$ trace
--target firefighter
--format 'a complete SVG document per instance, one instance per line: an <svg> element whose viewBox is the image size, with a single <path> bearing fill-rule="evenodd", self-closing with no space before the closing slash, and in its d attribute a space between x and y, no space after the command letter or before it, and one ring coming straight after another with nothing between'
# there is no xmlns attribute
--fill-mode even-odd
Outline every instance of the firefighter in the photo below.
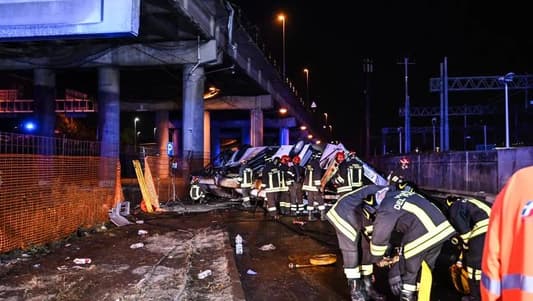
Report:
<svg viewBox="0 0 533 301"><path fill-rule="evenodd" d="M291 202L289 190L289 186L292 182L289 175L289 170L290 156L286 155L282 155L280 162L280 168L279 166L280 174L280 178L279 201L279 205L280 211L282 215L290 215Z"/></svg>
<svg viewBox="0 0 533 301"><path fill-rule="evenodd" d="M533 252L533 204L533 167L525 167L515 172L508 180L503 188L497 195L492 205L484 246L482 260L481 297L483 301L492 301L501 300L520 301L533 300L533 266L531 256Z"/></svg>
<svg viewBox="0 0 533 301"><path fill-rule="evenodd" d="M374 262L380 262L388 251L394 231L401 234L401 251L400 261L389 270L389 282L392 292L396 295L400 295L401 301L413 301L417 299L417 284L420 276L422 280L421 285L425 284L428 275L424 275L421 271L431 272L441 251L443 243L457 233L438 207L426 198L421 195L411 191L390 189L389 191L382 192L376 194L377 208L370 247Z"/></svg>
<svg viewBox="0 0 533 301"><path fill-rule="evenodd" d="M305 166L305 172L304 181L302 187L302 191L306 192L308 204L307 203L308 219L310 221L315 221L317 220L314 214L315 207L320 211L321 220L326 220L324 200L322 196L321 188L322 170L319 160L322 154L318 153L313 153L310 159Z"/></svg>
<svg viewBox="0 0 533 301"><path fill-rule="evenodd" d="M332 181L333 185L336 189L336 192L339 198L343 195L353 190L353 186L352 185L354 181L354 170L352 165L349 161L345 160L345 155L344 151L338 151L335 156L335 162L337 165L336 173L332 177L330 181Z"/></svg>
<svg viewBox="0 0 533 301"><path fill-rule="evenodd" d="M459 235L459 238L456 243L460 248L463 255L462 264L466 267L470 292L468 301L481 301L479 282L481 278L481 261L486 231L491 210L489 205L482 201L472 198L464 198L456 196L448 196L445 201L448 211L448 219Z"/></svg>
<svg viewBox="0 0 533 301"><path fill-rule="evenodd" d="M376 199L373 195L389 186L372 185L364 186L356 190L347 193L340 197L330 210L326 214L328 220L335 228L338 241L342 254L344 271L350 287L351 301L364 301L368 298L378 301L385 300L384 296L377 292L373 286L373 266L369 251L369 245L368 241L364 242L363 232L369 233L368 228L364 228L365 224L370 226L371 222L364 222L363 204L370 201L373 209L377 207Z"/></svg>
<svg viewBox="0 0 533 301"><path fill-rule="evenodd" d="M275 156L272 160L267 159L264 167L262 173L262 182L261 187L265 192L267 203L267 211L270 217L276 220L279 219L278 210L279 197L279 193L281 189L281 183L280 158Z"/></svg>
<svg viewBox="0 0 533 301"><path fill-rule="evenodd" d="M205 193L199 184L199 178L195 176L191 178L191 184L189 190L189 195L192 201L202 203L204 202Z"/></svg>
<svg viewBox="0 0 533 301"><path fill-rule="evenodd" d="M305 172L304 167L300 165L300 157L297 155L292 158L292 164L289 168L287 172L288 177L290 200L290 216L297 216L301 210L303 213L303 195L302 186Z"/></svg>
<svg viewBox="0 0 533 301"><path fill-rule="evenodd" d="M253 170L250 166L246 160L242 160L241 165L239 171L239 175L237 179L240 184L241 191L242 195L242 206L245 208L251 208L250 198L251 200L251 191L253 184Z"/></svg>

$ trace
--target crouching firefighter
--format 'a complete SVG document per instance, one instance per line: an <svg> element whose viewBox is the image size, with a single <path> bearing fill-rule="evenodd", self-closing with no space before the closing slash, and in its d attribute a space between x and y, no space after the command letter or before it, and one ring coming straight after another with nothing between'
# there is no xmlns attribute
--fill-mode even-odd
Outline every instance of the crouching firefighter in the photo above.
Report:
<svg viewBox="0 0 533 301"><path fill-rule="evenodd" d="M342 254L344 271L350 287L351 301L362 301L369 300L382 301L386 298L374 289L373 284L373 263L372 265L369 249L369 243L367 238L363 237L364 225L370 225L369 221L364 222L365 218L363 202L373 202L377 199L373 195L388 186L368 185L348 193L341 196L326 215L328 220L335 228L338 241ZM377 207L377 203L374 203L372 207Z"/></svg>
<svg viewBox="0 0 533 301"><path fill-rule="evenodd" d="M438 207L430 201L421 195L411 191L394 190L392 188L383 195L376 194L376 199L378 203L371 241L371 253L374 262L380 262L389 248L393 231L401 234L401 247L402 251L398 261L389 271L389 284L393 293L400 296L400 301L422 301L429 300L431 289L432 270L441 251L443 243L457 233ZM417 287L420 278L420 291Z"/></svg>
<svg viewBox="0 0 533 301"><path fill-rule="evenodd" d="M481 263L487 229L491 210L490 205L482 201L472 198L465 198L454 196L448 196L446 199L446 205L448 208L449 221L459 234L459 239L457 239L457 244L460 248L463 256L463 260L466 266L469 290L468 301L481 301L480 289L481 271Z"/></svg>

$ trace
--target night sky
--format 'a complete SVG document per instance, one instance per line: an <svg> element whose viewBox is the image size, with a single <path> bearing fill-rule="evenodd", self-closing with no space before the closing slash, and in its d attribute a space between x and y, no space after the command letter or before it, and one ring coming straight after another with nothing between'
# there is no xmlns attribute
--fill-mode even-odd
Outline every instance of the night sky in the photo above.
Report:
<svg viewBox="0 0 533 301"><path fill-rule="evenodd" d="M246 19L257 26L260 38L271 56L282 65L282 26L275 16L282 11L286 16L286 73L305 96L306 88L304 68L309 68L310 99L316 102L320 113L327 112L332 125L334 136L350 148L357 150L362 141L364 110L363 90L365 86L362 64L364 58L371 58L374 64L370 87L371 111L371 133L375 140L379 138L381 128L403 126L403 118L397 113L405 98L405 82L403 61L406 56L412 64L408 68L408 88L412 106L439 106L439 94L429 93L429 78L439 76L440 64L446 55L448 62L449 77L502 75L512 71L518 74L526 74L532 70L533 41L526 2L446 1L427 0L423 1L331 1L288 0L268 1L233 0ZM485 102L487 96L471 92L468 96L450 93L450 105L467 103L478 104ZM502 95L492 95L497 101ZM416 126L417 121L412 119L412 126Z"/></svg>

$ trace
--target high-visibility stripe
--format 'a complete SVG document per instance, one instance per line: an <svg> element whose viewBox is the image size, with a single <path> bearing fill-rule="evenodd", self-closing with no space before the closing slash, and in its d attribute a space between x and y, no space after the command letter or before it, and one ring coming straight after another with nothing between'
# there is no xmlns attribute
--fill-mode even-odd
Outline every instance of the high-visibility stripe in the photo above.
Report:
<svg viewBox="0 0 533 301"><path fill-rule="evenodd" d="M471 231L471 232L470 238L477 237L475 236L481 235L487 232L488 228L489 219L487 218L476 223Z"/></svg>
<svg viewBox="0 0 533 301"><path fill-rule="evenodd" d="M337 213L335 209L337 208L334 207L328 211L327 215L334 226L337 229L342 233L349 239L354 242L356 241L357 236L357 232L350 224L337 214Z"/></svg>
<svg viewBox="0 0 533 301"><path fill-rule="evenodd" d="M501 284L500 279L492 279L489 277L484 273L482 273L481 282L482 286L492 294L496 296L500 296L501 294Z"/></svg>
<svg viewBox="0 0 533 301"><path fill-rule="evenodd" d="M412 292L416 292L417 291L417 287L416 285L408 284L404 283L402 286L402 289L408 291Z"/></svg>
<svg viewBox="0 0 533 301"><path fill-rule="evenodd" d="M346 276L347 279L357 279L361 278L361 274L358 266L354 268L344 268L344 272Z"/></svg>
<svg viewBox="0 0 533 301"><path fill-rule="evenodd" d="M348 186L341 186L337 188L337 192L347 192L352 190L352 186L350 185L346 185Z"/></svg>
<svg viewBox="0 0 533 301"><path fill-rule="evenodd" d="M528 276L521 274L509 274L511 275L506 275L502 277L502 283L501 287L502 291L509 290L515 290L517 289L529 293L533 293L533 276Z"/></svg>
<svg viewBox="0 0 533 301"><path fill-rule="evenodd" d="M482 286L486 289L492 294L498 296L502 295L502 291L511 290L519 290L525 293L533 294L533 276L529 276L521 274L516 274L504 275L501 280L501 282L496 279L491 279L483 272L481 279Z"/></svg>
<svg viewBox="0 0 533 301"><path fill-rule="evenodd" d="M468 279L480 280L481 278L481 270L473 268L474 267L466 266L467 274Z"/></svg>
<svg viewBox="0 0 533 301"><path fill-rule="evenodd" d="M373 256L383 256L387 250L388 246L389 245L376 245L371 242L370 245L370 251Z"/></svg>
<svg viewBox="0 0 533 301"><path fill-rule="evenodd" d="M373 273L373 266L372 264L368 264L366 265L360 265L360 270L362 275L365 276L372 275Z"/></svg>
<svg viewBox="0 0 533 301"><path fill-rule="evenodd" d="M486 204L481 201L474 199L468 199L468 201L474 204L480 209L484 211L487 215L488 216L490 216L491 210L491 208Z"/></svg>
<svg viewBox="0 0 533 301"><path fill-rule="evenodd" d="M277 210L277 209L274 205L273 207L269 207L268 206L267 211L272 212Z"/></svg>

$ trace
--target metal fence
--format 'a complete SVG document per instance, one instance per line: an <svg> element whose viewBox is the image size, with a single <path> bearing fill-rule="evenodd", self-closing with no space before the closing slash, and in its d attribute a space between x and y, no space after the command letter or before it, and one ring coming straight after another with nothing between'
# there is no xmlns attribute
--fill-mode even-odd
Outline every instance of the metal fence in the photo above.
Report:
<svg viewBox="0 0 533 301"><path fill-rule="evenodd" d="M0 253L45 244L66 237L80 228L90 227L108 220L108 212L113 204L114 187L108 183L103 187L99 177L101 170L115 169L116 159L98 157L99 146L97 142L92 142L31 136L25 135L0 133Z"/></svg>

